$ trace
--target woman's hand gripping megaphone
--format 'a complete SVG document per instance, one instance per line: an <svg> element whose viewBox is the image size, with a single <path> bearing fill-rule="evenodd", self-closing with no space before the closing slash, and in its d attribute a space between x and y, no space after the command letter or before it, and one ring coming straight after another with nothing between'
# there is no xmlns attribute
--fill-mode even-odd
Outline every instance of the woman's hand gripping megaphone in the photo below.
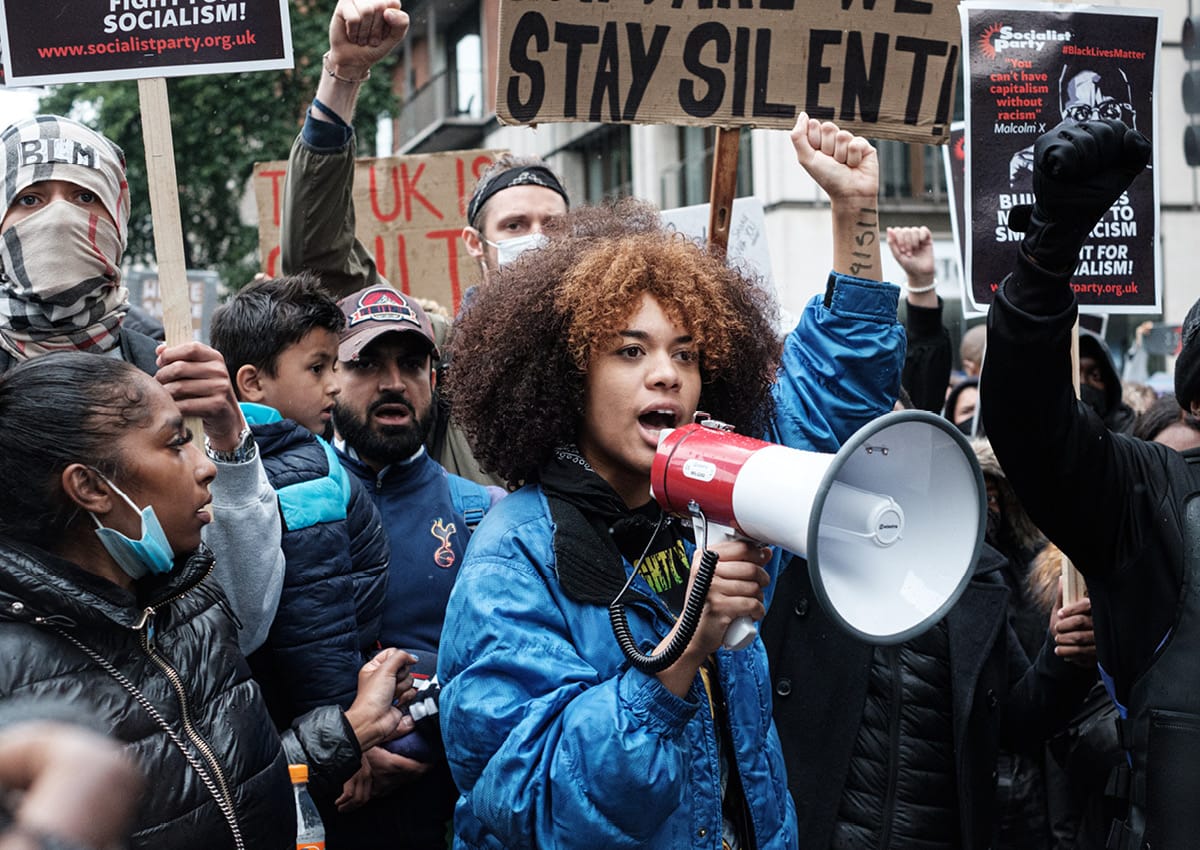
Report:
<svg viewBox="0 0 1200 850"><path fill-rule="evenodd" d="M671 670L685 670L674 683L677 693L684 693L697 666L722 645L731 650L744 649L757 635L756 622L765 616L763 592L771 578L764 568L775 554L772 549L738 535L730 528L708 522L696 505L692 512L696 543L683 610L670 632L659 642L652 654L646 656L640 652L631 633L620 596L609 606L610 619L617 642L632 666L650 675L669 675Z"/></svg>
<svg viewBox="0 0 1200 850"><path fill-rule="evenodd" d="M731 650L741 650L750 644L757 635L756 623L766 615L762 592L771 579L764 568L774 554L771 548L740 536L732 528L709 521L699 509L691 511L695 541L697 545L689 588L694 580L699 562L705 550L714 551L718 557L717 568L708 591L703 614L692 644L705 649L706 655L721 646Z"/></svg>

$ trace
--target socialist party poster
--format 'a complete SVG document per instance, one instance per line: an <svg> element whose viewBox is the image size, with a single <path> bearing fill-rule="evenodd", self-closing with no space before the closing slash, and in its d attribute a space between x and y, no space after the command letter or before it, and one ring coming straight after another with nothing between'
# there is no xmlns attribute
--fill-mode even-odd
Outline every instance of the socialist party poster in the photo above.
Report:
<svg viewBox="0 0 1200 850"><path fill-rule="evenodd" d="M1159 11L1029 2L1004 4L969 2L960 7L968 79L965 88L967 126L964 209L968 292L975 307L986 311L1002 278L1012 269L1022 234L1008 228L1009 213L1015 205L1032 203L1033 147L1037 137L1058 127L1100 118L1119 119L1155 142L1157 62L1161 23ZM1158 181L1154 158L1096 225L1082 251L1071 283L1081 307L1092 312L1160 313L1158 229Z"/></svg>

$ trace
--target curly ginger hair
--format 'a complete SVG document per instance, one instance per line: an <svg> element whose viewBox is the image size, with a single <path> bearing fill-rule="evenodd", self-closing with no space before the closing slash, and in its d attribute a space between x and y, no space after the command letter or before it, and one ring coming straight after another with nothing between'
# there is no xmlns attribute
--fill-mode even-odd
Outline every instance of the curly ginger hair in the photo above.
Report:
<svg viewBox="0 0 1200 850"><path fill-rule="evenodd" d="M699 408L753 436L761 435L773 410L770 390L778 363L779 345L772 323L774 302L761 286L687 238L665 228L654 206L630 198L603 205L577 208L547 225L548 244L495 271L454 327L451 364L445 387L455 419L464 430L482 467L500 474L512 487L537 480L539 469L557 447L577 442L582 419L585 377L592 351L615 336L639 307L643 294L653 295L667 316L694 338L700 357L702 385Z"/></svg>

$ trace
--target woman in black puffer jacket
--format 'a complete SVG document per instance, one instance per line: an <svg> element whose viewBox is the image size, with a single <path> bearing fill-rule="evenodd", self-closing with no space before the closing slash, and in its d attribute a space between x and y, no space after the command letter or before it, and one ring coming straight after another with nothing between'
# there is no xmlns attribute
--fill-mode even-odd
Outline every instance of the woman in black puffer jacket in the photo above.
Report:
<svg viewBox="0 0 1200 850"><path fill-rule="evenodd" d="M133 848L283 850L295 841L294 808L286 763L303 760L328 782L340 784L358 768L361 750L397 733L401 718L392 698L411 692L398 650L363 669L358 700L345 714L335 707L321 708L300 719L289 734L287 756L238 647L234 622L219 586L209 578L213 560L200 541L214 466L189 439L177 407L161 386L128 364L93 354L51 354L20 365L0 379L0 696L33 696L76 705L126 747L148 778L131 842Z"/></svg>

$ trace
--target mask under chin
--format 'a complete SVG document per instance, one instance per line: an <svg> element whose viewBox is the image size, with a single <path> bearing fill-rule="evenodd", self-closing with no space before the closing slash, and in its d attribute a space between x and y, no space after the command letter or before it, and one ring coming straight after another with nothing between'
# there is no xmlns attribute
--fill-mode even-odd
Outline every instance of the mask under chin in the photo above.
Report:
<svg viewBox="0 0 1200 850"><path fill-rule="evenodd" d="M89 512L95 527L95 533L106 551L127 575L136 580L148 574L166 574L174 568L174 554L169 540L157 517L153 506L149 505L139 509L129 496L98 470L94 470L125 503L139 515L141 531L137 539L131 538L113 528L104 526L96 515Z"/></svg>

